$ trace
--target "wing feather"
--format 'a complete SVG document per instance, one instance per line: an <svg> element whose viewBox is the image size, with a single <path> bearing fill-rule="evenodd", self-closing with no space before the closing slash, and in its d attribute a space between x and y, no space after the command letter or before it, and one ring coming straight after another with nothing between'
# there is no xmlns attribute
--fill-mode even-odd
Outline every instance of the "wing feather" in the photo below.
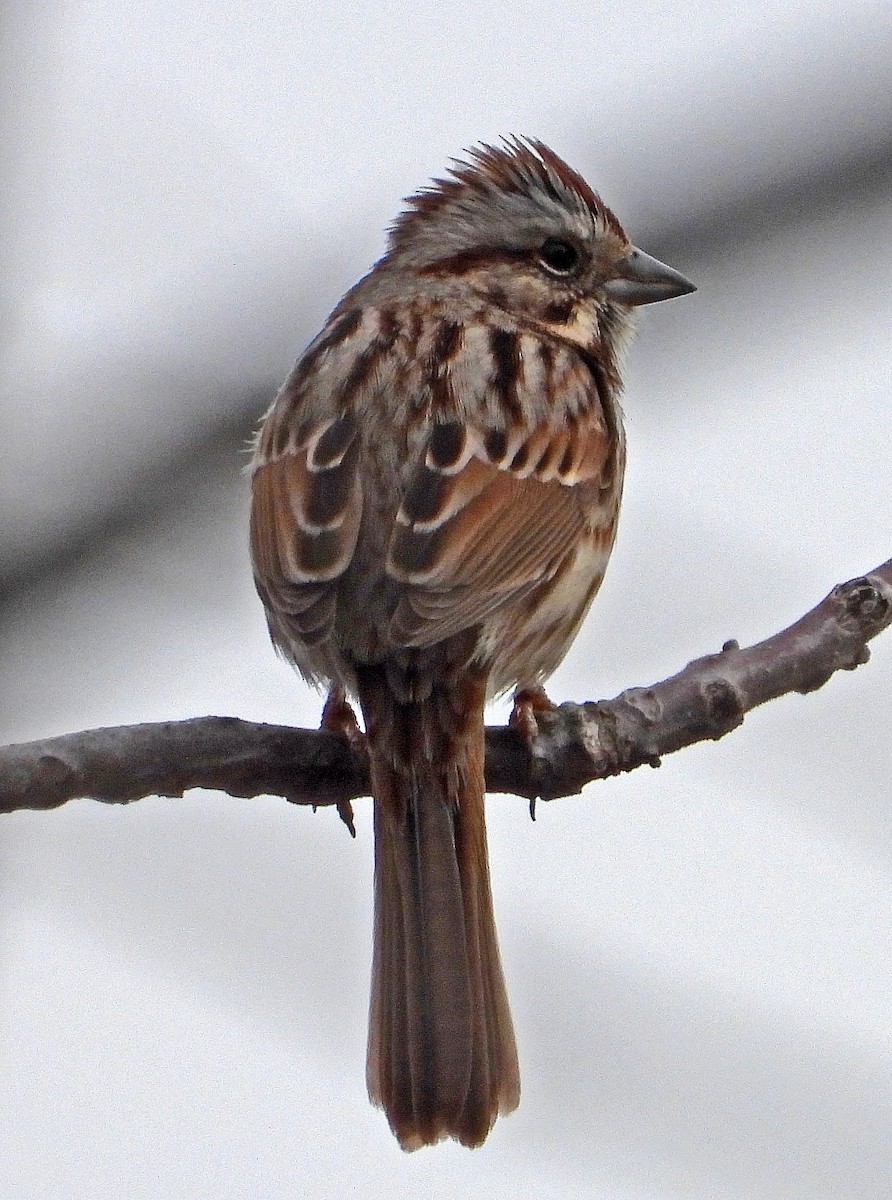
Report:
<svg viewBox="0 0 892 1200"><path fill-rule="evenodd" d="M335 583L347 568L355 551L362 511L362 495L358 469L359 442L353 417L344 415L302 427L291 451L258 466L252 478L251 545L255 579L262 598L275 617L274 639L281 643L280 633L285 633L288 644L295 637L308 645L322 640L330 632L335 610Z"/></svg>
<svg viewBox="0 0 892 1200"><path fill-rule="evenodd" d="M598 521L600 492L613 448L613 439L599 410L593 411L559 426L541 425L530 431L493 431L467 426L449 439L454 452L448 459L431 446L414 474L397 518L387 565L388 573L404 587L391 624L390 635L399 645L427 646L485 619L554 577Z"/></svg>

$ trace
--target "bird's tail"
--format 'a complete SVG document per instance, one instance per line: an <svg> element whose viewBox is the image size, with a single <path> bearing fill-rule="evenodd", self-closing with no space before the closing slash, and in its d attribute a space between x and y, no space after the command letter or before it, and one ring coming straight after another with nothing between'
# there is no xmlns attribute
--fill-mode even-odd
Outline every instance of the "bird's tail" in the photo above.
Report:
<svg viewBox="0 0 892 1200"><path fill-rule="evenodd" d="M367 1071L370 1098L384 1109L400 1145L407 1151L451 1137L470 1147L484 1142L498 1113L514 1110L519 1100L519 1075L514 1035L498 950L490 889L484 807L484 729L485 675L471 671L420 698L399 698L383 667L367 667L359 675L359 694L367 731L374 798L375 850L374 944Z"/></svg>

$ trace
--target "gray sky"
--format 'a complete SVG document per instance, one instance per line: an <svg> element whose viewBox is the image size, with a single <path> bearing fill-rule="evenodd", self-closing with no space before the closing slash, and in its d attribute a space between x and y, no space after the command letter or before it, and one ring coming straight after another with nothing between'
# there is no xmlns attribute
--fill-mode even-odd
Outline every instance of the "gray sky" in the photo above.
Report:
<svg viewBox="0 0 892 1200"><path fill-rule="evenodd" d="M113 5L10 6L4 28L6 170L0 472L0 575L11 583L0 609L0 740L19 740L97 725L215 713L314 725L319 704L272 654L248 574L239 439L342 290L375 259L400 200L469 143L513 130L545 138L600 189L638 241L696 280L698 294L646 312L628 370L629 475L617 551L593 614L549 690L558 699L603 697L661 677L733 636L752 642L791 621L832 587L890 556L889 256L892 11L886 4L718 4L413 6L154 3L125 15ZM516 798L489 801L496 908L520 1048L524 1099L477 1153L447 1146L405 1157L365 1098L363 1074L371 921L371 826L366 804L353 843L333 815L201 793L117 810L87 802L3 820L4 1079L0 1084L0 1192L12 1200L277 1200L286 1197L593 1196L629 1200L882 1200L892 1184L889 745L892 644L885 635L867 667L753 714L735 735L541 809L534 826ZM848 186L851 161L875 163Z"/></svg>

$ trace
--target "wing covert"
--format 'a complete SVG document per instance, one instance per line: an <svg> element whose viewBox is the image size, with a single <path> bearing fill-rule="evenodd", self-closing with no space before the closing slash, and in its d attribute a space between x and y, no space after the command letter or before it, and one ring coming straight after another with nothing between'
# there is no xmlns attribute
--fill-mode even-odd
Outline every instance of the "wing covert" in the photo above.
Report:
<svg viewBox="0 0 892 1200"><path fill-rule="evenodd" d="M603 507L601 489L612 473L610 462L615 443L599 410L531 429L484 429L458 422L435 424L423 460L416 470L398 514L387 565L388 573L405 588L391 625L391 637L401 645L426 646L477 623L552 577L598 524Z"/></svg>

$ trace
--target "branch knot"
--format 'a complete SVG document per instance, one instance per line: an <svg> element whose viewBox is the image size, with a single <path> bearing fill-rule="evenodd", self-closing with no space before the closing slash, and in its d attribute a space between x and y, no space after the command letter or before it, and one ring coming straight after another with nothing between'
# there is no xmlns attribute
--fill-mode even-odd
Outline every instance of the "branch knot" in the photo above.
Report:
<svg viewBox="0 0 892 1200"><path fill-rule="evenodd" d="M888 624L892 605L892 587L876 575L857 578L837 586L831 594L836 597L845 615L858 632L870 636Z"/></svg>

